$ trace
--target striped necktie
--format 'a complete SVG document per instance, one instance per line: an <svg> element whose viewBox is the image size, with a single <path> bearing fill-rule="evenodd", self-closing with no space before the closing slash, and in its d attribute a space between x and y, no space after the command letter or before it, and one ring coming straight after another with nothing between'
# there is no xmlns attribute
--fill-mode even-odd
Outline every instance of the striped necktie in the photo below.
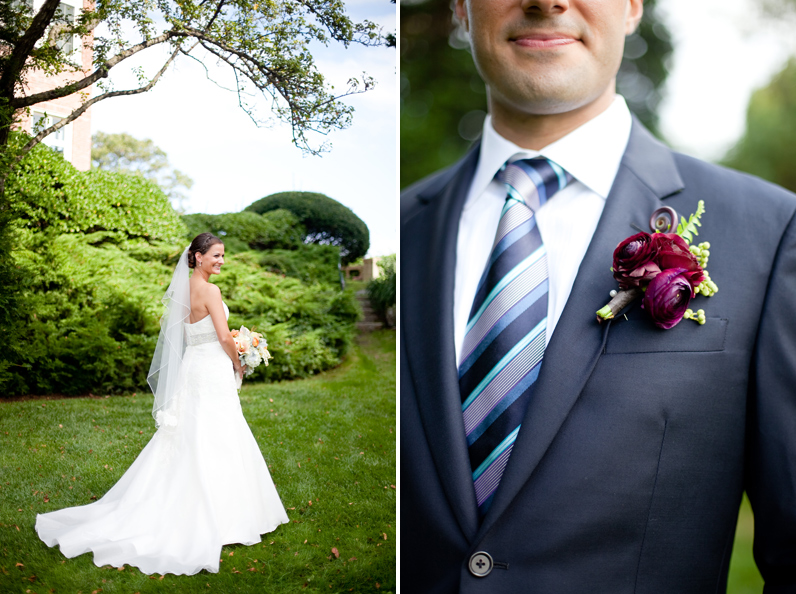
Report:
<svg viewBox="0 0 796 594"><path fill-rule="evenodd" d="M477 290L467 325L459 366L459 382L465 428L479 513L482 518L489 508L507 463L536 381L545 349L548 294L547 254L533 214L557 191L567 185L573 178L555 163L543 158L510 162L496 177L506 185L507 194L491 253Z"/></svg>

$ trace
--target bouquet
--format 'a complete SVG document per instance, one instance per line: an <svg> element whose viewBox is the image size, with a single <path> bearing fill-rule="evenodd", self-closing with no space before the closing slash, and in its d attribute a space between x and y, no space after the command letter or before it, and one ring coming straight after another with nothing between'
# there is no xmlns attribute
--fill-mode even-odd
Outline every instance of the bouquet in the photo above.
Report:
<svg viewBox="0 0 796 594"><path fill-rule="evenodd" d="M246 370L245 375L250 375L256 367L263 363L267 366L271 355L267 349L267 342L262 334L241 326L239 330L230 330L234 340L241 364L246 366ZM240 384L242 378L238 378L238 388Z"/></svg>

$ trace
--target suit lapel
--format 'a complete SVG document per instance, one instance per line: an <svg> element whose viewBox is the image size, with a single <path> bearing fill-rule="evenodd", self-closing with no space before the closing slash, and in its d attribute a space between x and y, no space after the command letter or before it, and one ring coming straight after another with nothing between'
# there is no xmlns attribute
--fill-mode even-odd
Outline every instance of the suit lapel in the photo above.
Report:
<svg viewBox="0 0 796 594"><path fill-rule="evenodd" d="M466 538L470 540L475 535L478 525L477 509L465 436L454 347L453 303L456 242L459 219L476 166L479 147L475 146L459 164L441 176L433 186L417 197L425 204L422 217L412 219L402 226L402 253L413 254L406 260L416 262L426 261L422 267L401 272L402 309L414 318L402 324L407 342L405 349L419 411L434 463L450 505Z"/></svg>
<svg viewBox="0 0 796 594"><path fill-rule="evenodd" d="M601 353L609 324L597 324L595 312L609 300L609 291L617 286L609 271L613 252L619 242L638 231L632 225L647 230L651 213L662 205L661 199L682 190L683 185L670 151L656 140L635 120L627 148L596 230L577 275L569 298L547 348L535 390L493 503L478 533L477 538L486 533L529 479L558 432L589 378Z"/></svg>

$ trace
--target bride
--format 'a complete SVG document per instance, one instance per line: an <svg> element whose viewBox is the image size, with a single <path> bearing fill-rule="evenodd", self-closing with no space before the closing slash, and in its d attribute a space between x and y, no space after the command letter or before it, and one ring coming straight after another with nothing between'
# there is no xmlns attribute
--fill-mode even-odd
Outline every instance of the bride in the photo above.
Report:
<svg viewBox="0 0 796 594"><path fill-rule="evenodd" d="M153 412L158 430L125 474L101 499L91 504L37 515L36 532L48 546L60 545L61 553L70 558L93 550L95 565L134 565L145 573L195 574L203 569L217 573L223 544L240 543L248 545L260 542L260 536L289 521L258 446L242 414L236 387L243 371L227 323L229 312L217 286L208 282L210 275L218 274L224 261L224 244L211 233L201 233L183 252L163 300L167 307L148 378L155 397ZM195 269L189 280L189 268Z"/></svg>

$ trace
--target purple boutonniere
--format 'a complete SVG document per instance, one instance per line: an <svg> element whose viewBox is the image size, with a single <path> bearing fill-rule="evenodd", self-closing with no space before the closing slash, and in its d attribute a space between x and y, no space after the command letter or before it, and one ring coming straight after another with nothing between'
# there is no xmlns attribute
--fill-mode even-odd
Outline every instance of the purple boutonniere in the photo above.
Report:
<svg viewBox="0 0 796 594"><path fill-rule="evenodd" d="M679 222L677 214L673 209L666 207L656 210L649 223L652 233L640 232L620 242L613 254L613 275L619 284L619 291L612 291L612 300L596 313L599 322L615 317L630 303L637 298L642 298L642 307L652 319L653 323L663 329L670 329L684 318L694 320L700 324L705 324L704 310L700 309L695 312L689 308L690 300L699 294L709 297L719 291L706 270L710 245L707 241L693 246L693 237L698 234L697 226L701 226L700 217L705 212L704 202L699 200L696 212L687 219ZM676 228L675 233L664 232Z"/></svg>

